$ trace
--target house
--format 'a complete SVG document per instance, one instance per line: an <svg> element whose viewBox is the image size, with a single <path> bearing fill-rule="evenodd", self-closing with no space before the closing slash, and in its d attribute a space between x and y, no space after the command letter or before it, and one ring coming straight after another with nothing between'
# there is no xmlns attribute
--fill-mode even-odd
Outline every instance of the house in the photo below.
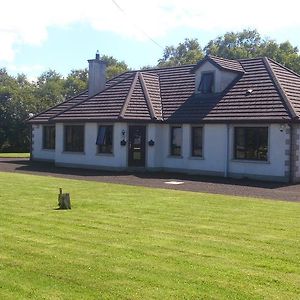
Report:
<svg viewBox="0 0 300 300"><path fill-rule="evenodd" d="M105 77L105 64L96 53L96 58L89 60L89 86L87 90L72 98L33 117L29 121L32 127L32 140L31 159L53 161L58 166L63 166L115 170L128 170L171 171L231 177L242 177L285 182L300 182L299 154L300 134L300 76L271 59L264 58L230 60L208 55L196 65L186 65L175 67L126 72L106 82Z"/></svg>

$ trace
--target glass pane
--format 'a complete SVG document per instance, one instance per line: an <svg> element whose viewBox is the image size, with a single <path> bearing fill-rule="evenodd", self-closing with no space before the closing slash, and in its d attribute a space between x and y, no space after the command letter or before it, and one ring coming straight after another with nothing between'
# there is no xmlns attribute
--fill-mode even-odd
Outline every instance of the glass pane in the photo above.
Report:
<svg viewBox="0 0 300 300"><path fill-rule="evenodd" d="M202 127L193 127L192 130L192 156L202 156Z"/></svg>
<svg viewBox="0 0 300 300"><path fill-rule="evenodd" d="M55 126L44 126L43 129L43 148L46 149L55 149Z"/></svg>
<svg viewBox="0 0 300 300"><path fill-rule="evenodd" d="M267 160L268 152L268 127L236 127L235 130L235 158L239 159L258 160Z"/></svg>
<svg viewBox="0 0 300 300"><path fill-rule="evenodd" d="M65 151L78 152L83 152L84 150L84 126L80 125L68 125L70 126L65 126Z"/></svg>
<svg viewBox="0 0 300 300"><path fill-rule="evenodd" d="M104 145L105 138L106 132L106 126L100 126L98 132L98 134L96 142L97 145Z"/></svg>
<svg viewBox="0 0 300 300"><path fill-rule="evenodd" d="M140 160L141 158L141 152L133 152L133 159L136 160Z"/></svg>
<svg viewBox="0 0 300 300"><path fill-rule="evenodd" d="M180 127L172 127L171 130L171 155L175 155L177 156L181 155L181 151L182 137L182 128Z"/></svg>
<svg viewBox="0 0 300 300"><path fill-rule="evenodd" d="M201 80L198 91L199 90L202 93L206 94L207 93L212 93L213 91L214 74L212 73L205 73L201 75Z"/></svg>
<svg viewBox="0 0 300 300"><path fill-rule="evenodd" d="M113 126L100 126L98 132L98 134L96 144L99 145L98 150L99 153L112 153L112 148L113 136L112 138L113 132Z"/></svg>

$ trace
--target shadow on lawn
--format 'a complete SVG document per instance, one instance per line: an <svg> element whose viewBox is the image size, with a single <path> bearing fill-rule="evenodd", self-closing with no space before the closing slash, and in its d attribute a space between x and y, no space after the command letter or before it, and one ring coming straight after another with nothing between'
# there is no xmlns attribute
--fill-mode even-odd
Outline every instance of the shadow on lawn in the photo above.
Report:
<svg viewBox="0 0 300 300"><path fill-rule="evenodd" d="M136 171L131 172L125 171L109 171L61 167L54 166L54 163L44 162L33 162L27 159L0 159L0 170L9 171L18 171L42 173L57 175L68 175L68 178L73 177L75 179L79 177L86 177L92 179L95 177L100 177L99 180L103 177L110 177L111 182L119 183L118 176L132 176L138 178L145 179L150 178L148 179L174 180L217 184L255 187L269 189L277 189L277 188L290 186L292 184L285 183L271 182L252 180L246 178L244 179L237 179L199 175L193 175L168 172L158 172ZM129 177L127 181L131 181ZM143 185L147 186L147 182Z"/></svg>

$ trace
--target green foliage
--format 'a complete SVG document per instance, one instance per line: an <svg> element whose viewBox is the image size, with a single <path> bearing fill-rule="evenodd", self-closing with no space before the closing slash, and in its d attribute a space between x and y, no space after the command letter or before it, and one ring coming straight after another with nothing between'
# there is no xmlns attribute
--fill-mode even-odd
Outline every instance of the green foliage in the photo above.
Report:
<svg viewBox="0 0 300 300"><path fill-rule="evenodd" d="M36 83L29 82L24 74L20 74L15 77L9 75L3 67L0 71L0 152L25 151L29 151L29 131L25 121L28 117L29 113L38 113L65 100L87 89L88 73L87 69L79 70L72 70L65 79L54 70L48 70L40 75ZM146 66L142 69L161 67L177 66L196 63L203 58L205 54L210 54L232 59L249 58L261 56L266 56L275 60L298 73L300 73L300 57L298 49L289 42L278 43L270 39L263 39L259 33L255 30L244 30L240 32L229 32L212 40L202 49L197 39L186 39L181 43L176 46L167 46L164 51L162 58L158 60L158 66ZM104 55L102 58L107 64L107 80L130 69L124 61L119 61L111 56Z"/></svg>
<svg viewBox="0 0 300 300"><path fill-rule="evenodd" d="M100 59L106 62L107 69L106 70L106 75L107 79L110 79L116 76L129 70L128 66L127 65L124 61L119 61L113 57L111 56L103 55Z"/></svg>
<svg viewBox="0 0 300 300"><path fill-rule="evenodd" d="M267 39L262 38L260 34L255 30L244 30L240 32L229 32L224 34L224 36L220 36L215 39L210 41L204 48L205 53L214 55L230 59L236 59L260 57L266 56L267 57L273 59L294 71L300 74L300 55L297 47L292 46L290 42L277 43L275 40Z"/></svg>
<svg viewBox="0 0 300 300"><path fill-rule="evenodd" d="M41 111L47 108L55 105L63 101L65 97L64 90L64 80L60 74L53 70L49 70L39 75L37 82L37 89L35 90L35 94L36 98L40 100L37 104L37 111Z"/></svg>
<svg viewBox="0 0 300 300"><path fill-rule="evenodd" d="M163 57L162 58L158 60L158 67L162 67L179 66L181 65L197 63L200 59L202 59L204 55L199 43L197 39L185 39L184 43L179 43L178 47L172 46L167 46L164 51Z"/></svg>
<svg viewBox="0 0 300 300"><path fill-rule="evenodd" d="M229 32L224 34L224 36L220 36L213 40L209 41L209 43L205 46L204 50L206 54L210 54L230 59L249 58L253 57L258 56L258 50L261 43L261 38L259 34L256 30L244 30L241 32Z"/></svg>
<svg viewBox="0 0 300 300"><path fill-rule="evenodd" d="M7 299L283 299L299 299L300 207L297 203L157 189L74 180L9 173L0 173L1 194L0 199L0 299ZM59 186L71 196L72 210L64 211L54 210L57 206L57 197Z"/></svg>
<svg viewBox="0 0 300 300"><path fill-rule="evenodd" d="M28 151L30 139L29 128L25 121L31 113L35 114L55 105L60 103L66 99L72 97L81 92L87 89L88 81L88 73L87 69L79 70L72 70L65 79L54 70L49 70L43 73L37 78L37 82L29 82L24 74L19 74L15 77L8 75L6 69L0 69L0 152L13 152ZM128 70L128 66L124 62L120 62L111 56L103 56L102 58L107 62L107 77L108 79Z"/></svg>
<svg viewBox="0 0 300 300"><path fill-rule="evenodd" d="M74 96L80 92L86 90L88 87L88 71L87 69L84 69L80 70L72 70L70 74L69 74L64 82L64 88L65 98L70 98Z"/></svg>
<svg viewBox="0 0 300 300"><path fill-rule="evenodd" d="M25 75L19 75L15 78L8 75L4 69L1 69L0 74L0 152L14 151L18 148L18 151L25 151L28 149L29 139L29 134L28 129L24 122L28 115L35 107L36 102L34 98L34 86L27 80Z"/></svg>
<svg viewBox="0 0 300 300"><path fill-rule="evenodd" d="M202 49L197 39L187 39L182 43L180 43L176 46L166 46L162 58L158 60L158 67L162 67L177 66L187 64L193 64L198 62L205 55L209 54L230 59L236 59L260 57L265 56L273 59L294 71L300 74L300 57L298 48L291 45L291 43L287 41L282 43L278 43L274 40L262 38L257 30L248 30L244 30L239 32L228 32L208 42L208 44Z"/></svg>

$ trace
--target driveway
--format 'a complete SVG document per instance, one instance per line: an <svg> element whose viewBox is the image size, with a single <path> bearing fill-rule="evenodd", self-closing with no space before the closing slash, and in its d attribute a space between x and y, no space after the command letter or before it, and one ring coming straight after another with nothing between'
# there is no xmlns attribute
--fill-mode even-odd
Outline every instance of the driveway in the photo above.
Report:
<svg viewBox="0 0 300 300"><path fill-rule="evenodd" d="M270 182L265 182L242 179L231 179L194 175L186 175L175 173L161 173L143 172L135 173L78 169L73 168L57 167L53 163L35 162L31 162L27 159L0 158L0 171L5 172L15 172L29 174L75 179L112 183L170 189L198 192L202 192L240 196L246 196L260 198L299 202L300 202L300 184L293 185Z"/></svg>

